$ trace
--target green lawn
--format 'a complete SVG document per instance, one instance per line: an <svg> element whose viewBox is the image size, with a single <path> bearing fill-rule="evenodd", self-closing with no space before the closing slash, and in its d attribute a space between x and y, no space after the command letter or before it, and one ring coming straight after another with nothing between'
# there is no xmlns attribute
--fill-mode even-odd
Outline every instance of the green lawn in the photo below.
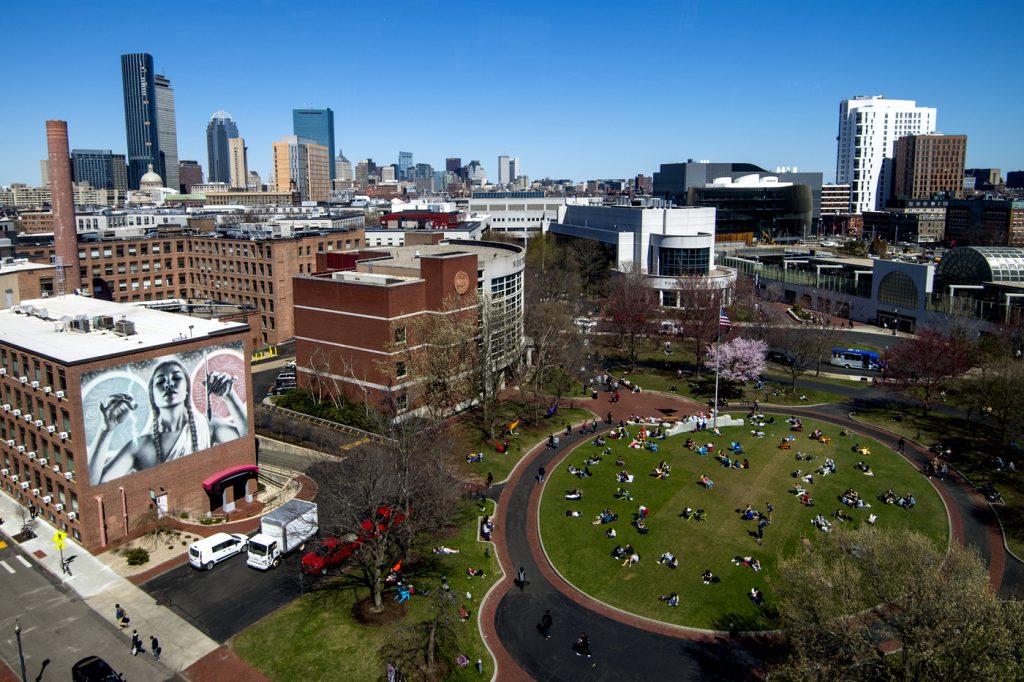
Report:
<svg viewBox="0 0 1024 682"><path fill-rule="evenodd" d="M704 431L697 440L727 447L732 439L740 441L751 464L750 470L725 469L714 457L703 457L684 448L686 434L659 442L658 453L627 448L627 442L607 440L614 452L592 467L593 477L581 479L567 473L567 464L583 467L583 459L604 449L587 443L580 446L548 477L539 513L545 550L560 573L580 589L609 604L640 615L682 625L721 630L734 625L742 629L764 629L774 626L746 595L753 586L760 587L771 604L765 578L775 569L778 557L799 551L803 537L813 541L821 532L809 523L818 512L829 517L840 507L859 523L874 511L880 528L914 527L945 545L948 538L947 517L939 495L909 463L878 443L854 435L840 436L836 427L805 420L805 432L796 435L793 451L782 451L776 446L789 431L786 424L765 427L767 438L753 439L749 427L724 428L722 439ZM828 456L836 460L838 474L817 477L810 489L817 505L805 508L791 492L795 480L790 473L799 467L806 472L819 468ZM748 504L763 512L769 500L776 508L761 547L750 534L756 530L756 522L742 521L738 511ZM631 502L616 499L615 459L621 452L635 481L627 486L635 499ZM609 556L615 545L629 542L642 556L638 565L626 568ZM876 499L891 486L901 495L912 490L918 505L909 511ZM849 509L837 497L852 486L873 506L869 509ZM639 504L649 506L649 534L641 535L629 524ZM753 556L762 562L763 575L731 562L735 556ZM707 510L706 522L687 521L678 516L685 506ZM670 479L655 480L651 470L664 458L674 467ZM619 515L619 520L606 526L590 524L606 506ZM817 426L833 437L833 445L825 446L806 437ZM657 562L664 551L672 551L681 563L674 571ZM675 591L681 595L681 606L672 609L656 597ZM866 458L877 475L868 478L853 466ZM577 487L585 493L581 501L565 501L563 493ZM722 581L705 587L700 576L708 568ZM872 454L862 458L851 451L854 442L869 446ZM809 463L794 460L797 449L817 456ZM713 489L705 489L697 481L705 473L716 483ZM611 540L603 535L612 526L619 535ZM580 510L580 518L565 517L566 510Z"/></svg>
<svg viewBox="0 0 1024 682"><path fill-rule="evenodd" d="M928 446L941 442L952 448L953 454L949 461L977 486L992 481L1003 497L1004 504L993 506L1004 527L1007 545L1019 557L1024 557L1024 473L1024 461L1016 460L1018 472L1000 472L992 464L994 455L1001 454L1006 460L1017 459L1004 444L995 442L995 429L989 427L993 417L975 417L970 425L963 419L934 412L927 416L921 415L920 410L890 403L856 411L855 418L882 427Z"/></svg>
<svg viewBox="0 0 1024 682"><path fill-rule="evenodd" d="M356 623L351 616L353 603L369 594L365 589L354 590L326 590L307 594L255 624L232 640L233 649L245 660L275 682L330 680L376 681L383 678L384 668L377 656L378 649L396 626L426 618L430 602L428 598L415 595L410 600L407 614L402 622L380 627L369 627ZM476 504L468 505L458 535L441 541L448 546L460 549L460 554L441 556L427 553L423 569L411 571L410 582L420 588L438 589L442 576L447 576L453 593L460 595L459 603L472 613L468 622L459 624L459 651L475 662L479 656L484 660L486 673L489 677L494 669L492 660L482 643L477 626L477 611L480 600L498 577L497 562L493 555L486 557L482 554L489 544L476 541L477 518L484 513ZM474 666L463 669L455 668L450 680L480 679ZM469 567L484 569L486 578L468 577L466 572ZM392 599L394 594L386 593L384 599ZM472 594L472 600L464 599L467 592ZM493 513L492 503L486 510Z"/></svg>
<svg viewBox="0 0 1024 682"><path fill-rule="evenodd" d="M592 403L596 406L608 407L606 403L580 398L562 398L562 405L556 414L535 424L520 423L515 429L516 435L509 439L509 448L505 454L496 453L494 441L482 437L479 431L465 424L461 429L466 451L457 454L456 467L461 479L483 481L489 471L493 474L495 483L503 481L527 452L552 433L564 432L566 424L575 425L594 418L601 419L582 407L569 408L569 403L584 407ZM467 463L466 452L484 452L484 460L476 463ZM516 411L512 409L513 402L503 407L508 413L506 417L508 424L517 420Z"/></svg>

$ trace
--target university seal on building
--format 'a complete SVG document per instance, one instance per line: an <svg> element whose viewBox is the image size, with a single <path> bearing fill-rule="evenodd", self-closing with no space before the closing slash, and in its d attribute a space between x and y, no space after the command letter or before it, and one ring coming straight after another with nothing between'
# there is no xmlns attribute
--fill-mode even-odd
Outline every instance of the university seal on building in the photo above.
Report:
<svg viewBox="0 0 1024 682"><path fill-rule="evenodd" d="M454 286L456 291L459 295L463 295L468 291L470 284L469 276L463 271L458 271L454 277Z"/></svg>

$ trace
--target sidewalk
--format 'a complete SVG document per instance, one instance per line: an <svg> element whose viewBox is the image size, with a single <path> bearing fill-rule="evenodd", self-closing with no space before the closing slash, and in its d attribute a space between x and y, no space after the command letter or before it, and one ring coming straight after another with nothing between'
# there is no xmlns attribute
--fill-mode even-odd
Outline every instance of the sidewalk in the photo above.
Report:
<svg viewBox="0 0 1024 682"><path fill-rule="evenodd" d="M72 576L62 574L60 552L54 547L53 538L58 530L40 517L36 517L33 528L37 538L21 543L20 547L59 582L76 593L99 615L113 622L115 604L121 604L131 619L131 628L136 629L148 640L149 634L157 634L163 651L160 662L153 664L168 670L169 675L182 672L218 648L218 644L170 610L159 605L150 596L69 539L64 550L65 559L73 558L69 565ZM0 495L0 518L5 519L0 529L10 537L21 531L23 507L5 493ZM128 647L130 633L125 638L125 647Z"/></svg>

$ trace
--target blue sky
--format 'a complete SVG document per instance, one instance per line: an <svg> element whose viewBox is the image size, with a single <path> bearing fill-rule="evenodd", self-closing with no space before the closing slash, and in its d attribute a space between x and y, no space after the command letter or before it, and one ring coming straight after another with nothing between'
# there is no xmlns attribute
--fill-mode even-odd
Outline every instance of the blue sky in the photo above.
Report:
<svg viewBox="0 0 1024 682"><path fill-rule="evenodd" d="M498 154L518 155L527 176L581 179L651 174L662 163L699 159L794 166L833 178L839 100L859 94L881 94L937 107L940 131L968 134L968 167L1024 168L1024 135L1021 131L1024 2L995 1L980 6L937 0L930 2L608 2L510 3L229 0L158 3L54 0L48 3L11 3L4 11L6 30L0 49L7 81L0 113L0 184L39 181L39 159L46 157L44 120L67 119L72 147L126 150L119 54L148 51L175 87L179 157L207 163L205 128L211 114L221 108L233 115L249 148L250 166L267 178L273 141L291 132L291 108L330 106L335 112L336 145L354 162L369 156L379 163L395 163L400 149L440 168L448 155L480 160L493 177Z"/></svg>

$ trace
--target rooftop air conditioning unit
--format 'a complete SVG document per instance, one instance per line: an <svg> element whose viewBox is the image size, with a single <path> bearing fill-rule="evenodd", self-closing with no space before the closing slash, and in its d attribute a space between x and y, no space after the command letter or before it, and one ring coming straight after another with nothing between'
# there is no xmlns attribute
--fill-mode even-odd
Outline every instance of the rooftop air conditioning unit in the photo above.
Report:
<svg viewBox="0 0 1024 682"><path fill-rule="evenodd" d="M56 431L56 427L53 425L48 425L46 428L49 433L53 433Z"/></svg>
<svg viewBox="0 0 1024 682"><path fill-rule="evenodd" d="M48 458L43 457L38 459L38 463L42 466L47 466L48 464Z"/></svg>
<svg viewBox="0 0 1024 682"><path fill-rule="evenodd" d="M71 481L73 478L73 472L69 471L68 471L64 473L64 475L65 479Z"/></svg>
<svg viewBox="0 0 1024 682"><path fill-rule="evenodd" d="M30 486L30 482L26 481L24 481L20 483L21 488L27 490Z"/></svg>
<svg viewBox="0 0 1024 682"><path fill-rule="evenodd" d="M114 318L111 316L105 316L101 315L93 318L93 326L98 329L112 329L114 326Z"/></svg>
<svg viewBox="0 0 1024 682"><path fill-rule="evenodd" d="M35 389L40 387L40 382L35 380L30 383L31 387Z"/></svg>
<svg viewBox="0 0 1024 682"><path fill-rule="evenodd" d="M55 392L55 396L59 399L63 399L65 396L65 392L61 390Z"/></svg>
<svg viewBox="0 0 1024 682"><path fill-rule="evenodd" d="M5 469L0 469L0 475L4 476L8 476L10 471L8 468L3 468Z"/></svg>
<svg viewBox="0 0 1024 682"><path fill-rule="evenodd" d="M34 423L35 426L40 428L42 427L44 422L41 420L35 420Z"/></svg>
<svg viewBox="0 0 1024 682"><path fill-rule="evenodd" d="M60 467L58 464L54 464L56 465L53 465L53 471L58 474L60 473Z"/></svg>
<svg viewBox="0 0 1024 682"><path fill-rule="evenodd" d="M87 318L83 319L75 319L70 322L70 327L72 330L84 333L88 333L91 328L90 320Z"/></svg>
<svg viewBox="0 0 1024 682"><path fill-rule="evenodd" d="M38 488L33 488L32 490L32 494L35 496L39 496L40 492L40 489Z"/></svg>
<svg viewBox="0 0 1024 682"><path fill-rule="evenodd" d="M68 433L63 431L59 433L59 437L63 440L66 440L68 437Z"/></svg>
<svg viewBox="0 0 1024 682"><path fill-rule="evenodd" d="M50 504L52 501L52 496L50 495L46 495L42 497L42 500L44 504Z"/></svg>
<svg viewBox="0 0 1024 682"><path fill-rule="evenodd" d="M114 328L115 333L122 336L130 336L136 334L134 322L123 319L116 322L115 321Z"/></svg>
<svg viewBox="0 0 1024 682"><path fill-rule="evenodd" d="M72 521L74 521L77 517L77 512L72 511L67 514L68 519Z"/></svg>
<svg viewBox="0 0 1024 682"><path fill-rule="evenodd" d="M56 511L61 512L59 511L63 511L64 507L65 506L61 503L57 503L55 506Z"/></svg>
<svg viewBox="0 0 1024 682"><path fill-rule="evenodd" d="M51 386L46 386L44 389L44 393L48 395L48 394L52 393L53 390Z"/></svg>

